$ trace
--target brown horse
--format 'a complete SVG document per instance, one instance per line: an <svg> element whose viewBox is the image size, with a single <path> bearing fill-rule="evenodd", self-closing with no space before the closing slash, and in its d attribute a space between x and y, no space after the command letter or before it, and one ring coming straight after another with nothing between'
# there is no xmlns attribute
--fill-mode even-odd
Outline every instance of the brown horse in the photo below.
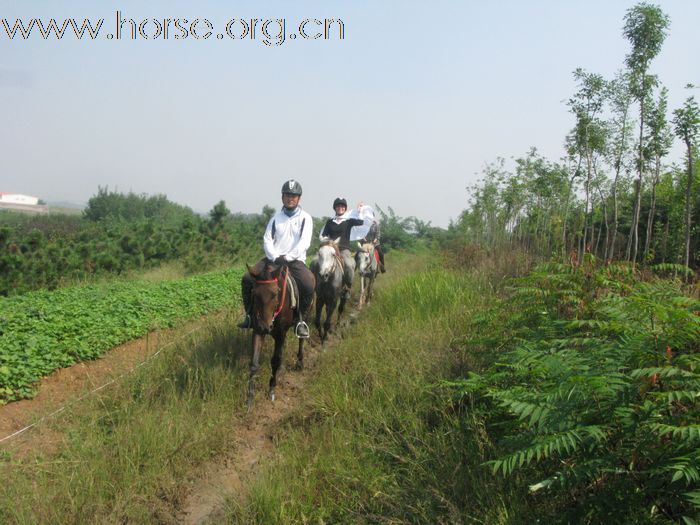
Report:
<svg viewBox="0 0 700 525"><path fill-rule="evenodd" d="M248 265L248 270L254 281L252 292L252 355L247 393L247 401L249 410L253 406L255 376L259 367L259 360L265 336L270 334L275 342L274 350L271 361L272 375L269 384L269 398L274 401L277 375L281 362L287 332L295 323L295 312L291 306L291 296L290 292L291 280L287 266L279 266L268 263L259 273ZM298 348L296 368L303 369L303 355L304 339L300 338Z"/></svg>

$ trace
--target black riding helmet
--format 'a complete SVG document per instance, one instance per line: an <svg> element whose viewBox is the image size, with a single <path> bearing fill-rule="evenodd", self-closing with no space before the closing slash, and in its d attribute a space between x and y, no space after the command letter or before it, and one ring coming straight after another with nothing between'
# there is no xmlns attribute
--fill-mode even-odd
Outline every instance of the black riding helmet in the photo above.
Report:
<svg viewBox="0 0 700 525"><path fill-rule="evenodd" d="M299 182L293 179L290 179L283 184L281 193L285 194L283 193L302 196L302 188Z"/></svg>
<svg viewBox="0 0 700 525"><path fill-rule="evenodd" d="M347 210L347 203L346 199L338 197L338 198L335 199L333 203L333 209L335 210L336 207L340 205L345 207Z"/></svg>

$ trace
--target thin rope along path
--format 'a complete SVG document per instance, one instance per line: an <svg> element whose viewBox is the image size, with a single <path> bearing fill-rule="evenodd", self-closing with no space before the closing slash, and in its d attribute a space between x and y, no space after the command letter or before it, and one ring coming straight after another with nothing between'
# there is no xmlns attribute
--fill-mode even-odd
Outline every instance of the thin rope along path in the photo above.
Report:
<svg viewBox="0 0 700 525"><path fill-rule="evenodd" d="M42 417L35 422L22 428L7 436L0 439L0 444L10 440L18 436L39 425L67 409L100 391L108 386L117 382L151 361L160 354L163 350L180 342L192 335L194 333L202 329L201 325L176 339L165 344L155 352L140 363L113 379L73 400L54 411Z"/></svg>

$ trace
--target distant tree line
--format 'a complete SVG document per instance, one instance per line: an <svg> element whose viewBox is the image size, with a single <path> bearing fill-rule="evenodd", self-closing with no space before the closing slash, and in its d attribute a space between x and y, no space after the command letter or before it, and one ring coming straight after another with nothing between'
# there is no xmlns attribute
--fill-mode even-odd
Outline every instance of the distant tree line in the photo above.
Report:
<svg viewBox="0 0 700 525"><path fill-rule="evenodd" d="M81 216L61 215L28 216L16 213L0 213L0 295L7 296L42 288L51 289L96 278L156 268L165 262L180 261L187 273L196 273L220 266L254 261L262 257L262 237L267 223L276 210L266 205L259 214L232 214L223 200L214 205L207 216L198 215L189 208L169 201L165 195L122 194L101 186L96 194L91 198ZM377 206L382 235L382 243L386 250L396 249L411 250L419 243L437 241L446 231L412 217L399 218L390 207L387 213ZM318 233L326 220L319 217L314 220L314 233L310 254L318 248Z"/></svg>
<svg viewBox="0 0 700 525"><path fill-rule="evenodd" d="M261 233L274 210L266 206L260 214L231 214L223 201L216 204L206 217L200 216L188 208L169 201L164 195L151 196L119 193L100 187L98 193L90 199L81 217L68 215L30 216L13 213L0 213L0 295L11 295L42 288L52 289L67 284L105 275L117 275L125 272L156 267L167 261L181 260L188 274L250 258L259 251Z"/></svg>
<svg viewBox="0 0 700 525"><path fill-rule="evenodd" d="M581 259L586 252L607 260L624 260L641 264L676 263L697 267L699 262L700 236L697 228L700 199L697 182L700 111L693 96L688 97L684 104L669 113L667 90L650 68L668 33L669 19L657 6L641 3L626 12L623 35L631 43L624 67L611 80L579 68L573 73L578 87L567 103L574 124L565 139L566 157L555 162L542 157L535 148L516 160L514 170L508 169L504 160L500 159L486 167L481 182L470 189L471 203L451 229L452 233L470 241L496 245L517 245L541 254ZM685 158L681 164L671 164L668 157L674 138L683 145Z"/></svg>

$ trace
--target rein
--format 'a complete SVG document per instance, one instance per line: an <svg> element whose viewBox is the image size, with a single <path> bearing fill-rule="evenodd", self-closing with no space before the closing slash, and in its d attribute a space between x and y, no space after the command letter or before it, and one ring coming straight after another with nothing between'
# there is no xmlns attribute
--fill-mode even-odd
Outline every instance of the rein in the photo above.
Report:
<svg viewBox="0 0 700 525"><path fill-rule="evenodd" d="M329 242L322 242L321 247L327 246L331 246L334 248L333 259L333 264L330 270L331 272L335 272L338 267L341 269L341 272L345 272L345 262L341 255L340 256L340 251L338 247L335 243Z"/></svg>
<svg viewBox="0 0 700 525"><path fill-rule="evenodd" d="M372 246L365 248L364 246L359 249L358 253L360 252L366 254L369 258L367 266L363 275L370 275L373 270L373 266L375 263L378 267L378 262L376 259L376 255L375 251L374 246Z"/></svg>
<svg viewBox="0 0 700 525"><path fill-rule="evenodd" d="M284 276L282 284L282 293L280 301L278 306L273 315L273 322L283 309L286 296L287 282L289 271L288 267L284 266ZM268 280L255 280L256 284L271 284L275 283L279 285L279 275L277 278Z"/></svg>

